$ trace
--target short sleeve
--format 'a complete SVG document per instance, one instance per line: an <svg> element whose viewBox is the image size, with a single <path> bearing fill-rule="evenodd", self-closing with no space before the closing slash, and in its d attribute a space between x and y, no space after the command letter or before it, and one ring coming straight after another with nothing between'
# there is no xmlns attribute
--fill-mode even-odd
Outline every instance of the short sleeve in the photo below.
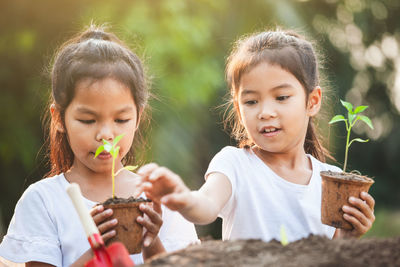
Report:
<svg viewBox="0 0 400 267"><path fill-rule="evenodd" d="M214 157L211 161L205 175L205 179L207 179L209 175L214 172L218 172L224 174L229 180L231 184L232 188L232 194L230 198L226 204L223 208L220 213L220 217L224 218L229 214L230 214L234 206L234 198L237 186L237 179L235 164L236 166L236 162L235 151L238 149L233 147L228 146L224 148L218 153Z"/></svg>
<svg viewBox="0 0 400 267"><path fill-rule="evenodd" d="M163 214L162 216L163 220L163 224L161 228L159 233L159 237L163 245L167 252L178 250L186 247L191 244L199 243L200 242L198 238L194 224L188 221L179 213L171 210L164 206L162 206L162 210Z"/></svg>
<svg viewBox="0 0 400 267"><path fill-rule="evenodd" d="M62 256L59 239L58 238L56 225L50 215L49 208L51 202L45 200L43 194L40 194L40 186L31 185L24 193L18 202L16 208L8 229L7 234L0 245L0 256L14 262L20 263L32 261L42 262L58 266L62 266Z"/></svg>

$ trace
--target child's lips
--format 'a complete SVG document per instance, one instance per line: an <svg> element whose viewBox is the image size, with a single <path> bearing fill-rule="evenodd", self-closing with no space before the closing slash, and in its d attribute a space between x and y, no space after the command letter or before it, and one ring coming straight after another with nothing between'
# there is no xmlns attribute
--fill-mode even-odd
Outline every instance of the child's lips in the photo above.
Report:
<svg viewBox="0 0 400 267"><path fill-rule="evenodd" d="M106 152L104 152L100 153L97 157L97 158L104 160L108 159L112 157L110 153Z"/></svg>
<svg viewBox="0 0 400 267"><path fill-rule="evenodd" d="M264 128L259 132L264 136L267 137L273 137L278 135L282 130L280 128L270 127L266 128L268 127Z"/></svg>

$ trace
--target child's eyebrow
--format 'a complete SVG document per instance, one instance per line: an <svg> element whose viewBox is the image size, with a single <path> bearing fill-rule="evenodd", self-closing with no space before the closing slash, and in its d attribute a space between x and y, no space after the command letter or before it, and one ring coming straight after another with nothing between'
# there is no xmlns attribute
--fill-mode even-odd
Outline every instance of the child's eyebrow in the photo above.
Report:
<svg viewBox="0 0 400 267"><path fill-rule="evenodd" d="M130 112L134 110L131 106L126 106L128 107L124 107L118 110L116 113L121 113Z"/></svg>
<svg viewBox="0 0 400 267"><path fill-rule="evenodd" d="M96 115L96 112L93 111L84 107L78 107L77 110L77 112L81 113L85 113L93 115Z"/></svg>
<svg viewBox="0 0 400 267"><path fill-rule="evenodd" d="M78 107L76 112L90 114L90 115L94 115L98 114L94 111L85 107ZM134 110L132 107L128 106L120 109L115 112L117 114L123 113L130 112Z"/></svg>
<svg viewBox="0 0 400 267"><path fill-rule="evenodd" d="M294 87L291 84L287 83L282 83L282 84L275 86L269 89L271 91L277 91L281 89L289 89ZM251 94L259 94L259 92L254 90L246 89L245 89L240 92L241 96L243 96Z"/></svg>

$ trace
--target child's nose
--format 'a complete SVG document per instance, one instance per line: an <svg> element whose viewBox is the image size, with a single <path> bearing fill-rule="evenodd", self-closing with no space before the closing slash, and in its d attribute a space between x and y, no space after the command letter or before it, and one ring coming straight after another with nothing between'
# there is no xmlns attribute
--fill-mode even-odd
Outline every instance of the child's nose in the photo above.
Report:
<svg viewBox="0 0 400 267"><path fill-rule="evenodd" d="M111 141L115 138L114 137L112 129L107 125L102 125L98 132L97 131L96 140L100 141L104 139L104 140Z"/></svg>
<svg viewBox="0 0 400 267"><path fill-rule="evenodd" d="M258 115L258 119L263 120L273 118L277 116L277 114L274 108L271 104L266 104L262 105Z"/></svg>

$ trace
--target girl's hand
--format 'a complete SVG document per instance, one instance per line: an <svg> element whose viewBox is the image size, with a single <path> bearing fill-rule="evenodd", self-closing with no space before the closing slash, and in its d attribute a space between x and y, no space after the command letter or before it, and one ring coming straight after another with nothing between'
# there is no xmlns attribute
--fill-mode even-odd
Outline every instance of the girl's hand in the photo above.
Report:
<svg viewBox="0 0 400 267"><path fill-rule="evenodd" d="M352 206L343 205L342 209L344 212L343 218L352 224L354 228L352 230L348 230L338 229L336 235L339 237L360 237L364 234L371 228L374 221L375 221L374 210L375 201L371 195L365 192L361 192L360 196L361 198L350 197L349 201Z"/></svg>
<svg viewBox="0 0 400 267"><path fill-rule="evenodd" d="M144 192L146 193L147 197L151 199L155 202L161 203L160 202L172 210L181 210L188 206L191 192L178 175L174 173L165 167L161 167L154 163L150 163L140 168L137 173L142 176L143 183L141 187Z"/></svg>
<svg viewBox="0 0 400 267"><path fill-rule="evenodd" d="M160 229L163 223L162 218L162 212L161 205L157 203L153 202L150 204L145 204L143 203L139 205L139 209L143 212L143 216L137 217L136 221L144 227L143 243L143 247L146 248L151 246L158 235Z"/></svg>
<svg viewBox="0 0 400 267"><path fill-rule="evenodd" d="M91 215L102 237L104 242L105 242L116 235L116 231L114 229L118 223L117 219L110 219L113 213L112 209L103 210L105 208L101 205L96 205L90 212Z"/></svg>

